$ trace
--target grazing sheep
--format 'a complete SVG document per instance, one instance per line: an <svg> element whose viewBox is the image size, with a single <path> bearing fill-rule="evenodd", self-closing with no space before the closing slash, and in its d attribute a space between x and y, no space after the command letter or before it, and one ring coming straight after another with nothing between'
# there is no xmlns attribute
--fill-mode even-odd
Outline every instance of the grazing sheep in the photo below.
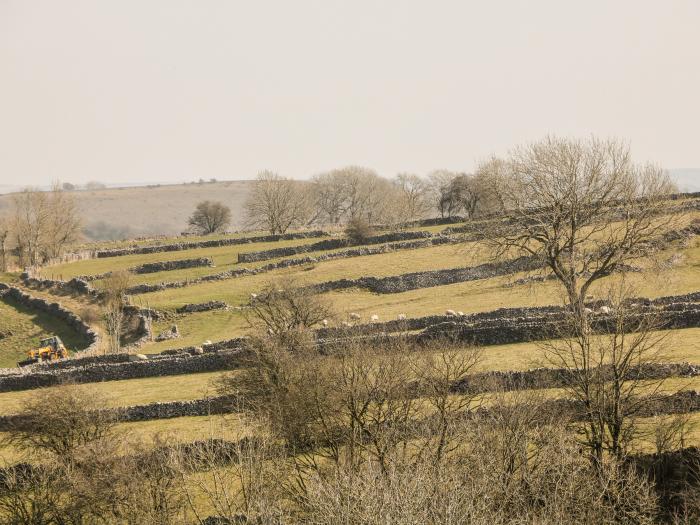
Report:
<svg viewBox="0 0 700 525"><path fill-rule="evenodd" d="M205 340L203 343L203 345L211 345L212 343L212 341L210 340Z"/></svg>
<svg viewBox="0 0 700 525"><path fill-rule="evenodd" d="M375 322L379 321L379 316L375 314L373 314L372 316L371 314L370 320L371 322Z"/></svg>
<svg viewBox="0 0 700 525"><path fill-rule="evenodd" d="M454 310L448 309L445 313L446 316L453 317L457 316L456 312Z"/></svg>
<svg viewBox="0 0 700 525"><path fill-rule="evenodd" d="M352 313L349 314L349 318L352 320L360 320L361 318L360 314L352 312Z"/></svg>
<svg viewBox="0 0 700 525"><path fill-rule="evenodd" d="M457 315L461 317L465 315L464 312L460 311L459 312L458 310Z"/></svg>
<svg viewBox="0 0 700 525"><path fill-rule="evenodd" d="M601 306L599 310L599 313L604 314L609 314L611 313L611 309L607 306Z"/></svg>
<svg viewBox="0 0 700 525"><path fill-rule="evenodd" d="M584 313L589 315L593 313L593 310L589 308L585 308L584 311Z"/></svg>
<svg viewBox="0 0 700 525"><path fill-rule="evenodd" d="M398 314L397 317L398 320L403 321L407 319L407 318L406 314L401 313L403 314Z"/></svg>
<svg viewBox="0 0 700 525"><path fill-rule="evenodd" d="M327 319L323 319L321 322L321 324L325 327L327 327L329 323Z"/></svg>
<svg viewBox="0 0 700 525"><path fill-rule="evenodd" d="M252 293L250 294L251 300L255 300L258 296L256 293Z"/></svg>

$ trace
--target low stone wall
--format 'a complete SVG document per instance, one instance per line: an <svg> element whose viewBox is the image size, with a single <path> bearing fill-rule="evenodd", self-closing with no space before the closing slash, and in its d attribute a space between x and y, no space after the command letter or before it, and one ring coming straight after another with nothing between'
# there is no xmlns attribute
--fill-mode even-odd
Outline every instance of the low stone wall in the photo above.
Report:
<svg viewBox="0 0 700 525"><path fill-rule="evenodd" d="M179 353L175 355L159 356L143 360L110 362L106 363L100 360L91 364L81 365L80 360L66 361L69 365L60 368L34 367L30 370L21 370L17 373L12 371L2 371L7 375L0 375L0 392L18 391L57 385L65 382L86 383L188 374L217 371L240 367L250 358L246 351L225 351L204 353L200 355L192 355L188 353Z"/></svg>
<svg viewBox="0 0 700 525"><path fill-rule="evenodd" d="M128 271L135 274L144 274L200 267L209 267L213 266L213 260L208 257L195 258L169 261L163 261L148 263L126 269ZM102 274L81 276L77 278L88 282L105 279L110 276L113 272L107 272Z"/></svg>
<svg viewBox="0 0 700 525"><path fill-rule="evenodd" d="M327 232L316 230L315 231L291 233L276 235L272 235L226 239L220 239L192 242L185 242L162 245L136 247L96 251L96 258L118 257L124 255L143 254L189 250L194 249L216 247L256 243L313 238L328 236Z"/></svg>
<svg viewBox="0 0 700 525"><path fill-rule="evenodd" d="M228 309L229 305L222 301L213 301L215 300L204 303L188 304L181 307L177 308L176 313L192 313L208 311L223 309Z"/></svg>
<svg viewBox="0 0 700 525"><path fill-rule="evenodd" d="M437 236L426 239L389 243L374 247L360 247L322 255L288 259L264 265L257 268L238 268L214 274L181 281L163 282L155 284L142 284L131 287L127 290L128 294L135 295L160 291L168 289L180 288L207 282L228 280L244 276L255 275L272 271L279 269L319 263L324 261L373 255L393 252L393 251L414 249L463 242L459 239L442 236Z"/></svg>
<svg viewBox="0 0 700 525"><path fill-rule="evenodd" d="M87 343L87 347L81 352L89 353L95 351L99 348L100 340L98 334L86 323L75 314L58 303L54 302L50 302L42 298L34 297L15 287L10 286L4 283L0 283L0 293L14 301L30 309L46 313L58 319L67 325L85 339Z"/></svg>
<svg viewBox="0 0 700 525"><path fill-rule="evenodd" d="M380 278L376 277L364 277L356 279L343 279L321 283L309 286L309 288L319 293L350 288L363 288L375 293L389 294L406 292L410 290L447 285L457 283L490 278L514 273L539 269L543 266L542 262L531 257L521 257L516 259L497 263L486 263L479 266L410 273Z"/></svg>
<svg viewBox="0 0 700 525"><path fill-rule="evenodd" d="M257 262L270 259L289 256L317 251L324 251L348 247L353 245L350 239L343 238L324 240L313 244L288 247L262 251L241 253L238 254L238 262L242 263ZM407 232L394 232L370 237L364 240L363 245L381 244L385 243L429 238L433 236L431 233L422 231Z"/></svg>
<svg viewBox="0 0 700 525"><path fill-rule="evenodd" d="M30 288L41 290L44 289L49 289L57 291L61 293L72 295L83 295L94 299L98 299L102 296L102 292L92 287L89 283L87 278L77 277L68 281L36 278L32 277L28 272L23 272L20 277L24 285Z"/></svg>

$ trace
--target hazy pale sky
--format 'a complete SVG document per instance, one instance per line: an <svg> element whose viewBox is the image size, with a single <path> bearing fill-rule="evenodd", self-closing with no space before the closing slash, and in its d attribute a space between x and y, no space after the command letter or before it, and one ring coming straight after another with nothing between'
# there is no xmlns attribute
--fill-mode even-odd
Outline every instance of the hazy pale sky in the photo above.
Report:
<svg viewBox="0 0 700 525"><path fill-rule="evenodd" d="M121 0L0 0L0 184L44 184L53 179L76 182L174 182L201 178L248 179L264 168L297 178L349 164L367 165L388 176L405 170L421 174L436 168L469 170L483 157L547 134L615 136L628 139L638 160L653 160L668 168L700 167L700 0L347 1Z"/></svg>

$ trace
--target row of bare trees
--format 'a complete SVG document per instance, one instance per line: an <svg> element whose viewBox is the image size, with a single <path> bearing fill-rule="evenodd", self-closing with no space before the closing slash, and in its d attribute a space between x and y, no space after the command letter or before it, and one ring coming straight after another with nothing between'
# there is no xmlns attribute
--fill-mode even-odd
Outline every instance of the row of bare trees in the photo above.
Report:
<svg viewBox="0 0 700 525"><path fill-rule="evenodd" d="M15 195L8 213L0 217L0 271L6 271L9 263L9 253L15 254L19 267L37 265L61 256L79 238L82 220L75 197L56 184L50 192L27 189Z"/></svg>
<svg viewBox="0 0 700 525"><path fill-rule="evenodd" d="M246 204L246 210L249 226L267 230L274 234L285 232L289 229L316 224L340 225L353 220L361 220L369 224L381 224L401 225L438 214L442 217L461 215L471 218L493 210L493 200L489 195L486 175L476 176L446 171L438 171L426 177L403 173L391 179L382 178L373 170L357 166L350 166L317 175L310 182L288 179L270 171L261 172L258 176Z"/></svg>

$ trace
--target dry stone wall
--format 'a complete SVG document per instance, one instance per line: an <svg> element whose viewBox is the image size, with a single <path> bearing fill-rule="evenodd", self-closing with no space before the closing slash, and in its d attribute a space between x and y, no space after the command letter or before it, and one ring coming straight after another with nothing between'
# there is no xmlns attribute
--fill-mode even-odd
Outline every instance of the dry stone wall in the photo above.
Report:
<svg viewBox="0 0 700 525"><path fill-rule="evenodd" d="M192 242L185 242L162 245L148 246L142 246L96 251L96 258L118 257L123 255L144 254L190 250L195 249L236 245L256 243L313 238L328 236L327 232L316 230L314 231L290 233L285 234L225 239L220 239Z"/></svg>
<svg viewBox="0 0 700 525"><path fill-rule="evenodd" d="M1 294L30 309L43 312L58 319L67 325L86 340L87 346L82 352L91 352L95 351L99 348L100 340L98 334L86 323L75 314L58 303L54 302L50 302L42 298L32 296L23 291L18 288L10 286L4 283L0 283L0 294Z"/></svg>
<svg viewBox="0 0 700 525"><path fill-rule="evenodd" d="M486 263L479 266L419 272L379 278L375 277L364 277L356 279L343 279L311 285L309 288L319 293L352 288L363 288L375 293L388 294L405 292L411 290L440 286L488 278L526 271L530 271L542 268L543 264L540 260L530 257L522 257L512 260L495 263Z"/></svg>
<svg viewBox="0 0 700 525"><path fill-rule="evenodd" d="M280 248L262 251L241 253L238 254L238 262L242 263L257 262L280 257L284 257L317 251L324 251L349 247L352 246L352 240L345 238L323 240L316 243L291 247ZM421 231L407 232L394 232L370 237L364 240L362 245L370 245L429 238L433 236L432 233Z"/></svg>

